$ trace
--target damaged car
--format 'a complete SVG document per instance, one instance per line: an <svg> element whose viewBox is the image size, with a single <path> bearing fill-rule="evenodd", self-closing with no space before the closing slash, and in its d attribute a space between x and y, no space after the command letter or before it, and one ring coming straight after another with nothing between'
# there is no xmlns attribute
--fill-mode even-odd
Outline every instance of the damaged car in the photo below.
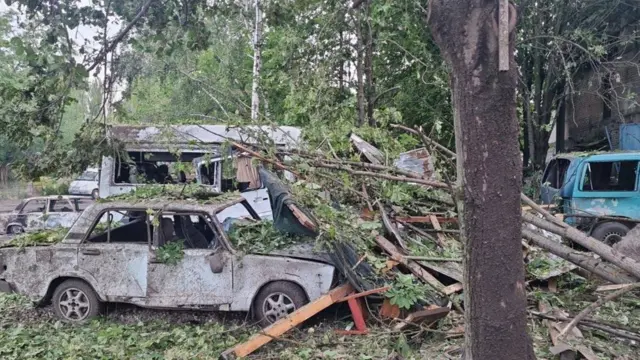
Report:
<svg viewBox="0 0 640 360"><path fill-rule="evenodd" d="M126 303L148 308L171 309L190 309L251 312L265 326L288 315L308 302L316 299L327 292L336 284L337 272L330 260L314 252L311 247L298 247L294 250L280 249L271 253L244 253L233 246L221 223L226 209L238 204L243 205L252 221L260 221L259 216L241 195L226 194L205 201L166 199L141 200L131 201L121 199L93 204L83 212L61 241L51 246L10 247L0 248L0 290L16 292L25 295L39 304L51 303L57 316L67 322L80 323L99 315L105 303ZM125 214L120 221L114 220L118 214ZM312 220L296 209L308 222ZM307 223L301 226L308 228L314 224Z"/></svg>
<svg viewBox="0 0 640 360"><path fill-rule="evenodd" d="M5 228L6 234L18 234L28 231L32 231L62 227L68 228L76 220L87 205L86 198L79 196L53 195L55 196L47 196L33 197L25 199L16 207L12 213L6 215L6 221Z"/></svg>

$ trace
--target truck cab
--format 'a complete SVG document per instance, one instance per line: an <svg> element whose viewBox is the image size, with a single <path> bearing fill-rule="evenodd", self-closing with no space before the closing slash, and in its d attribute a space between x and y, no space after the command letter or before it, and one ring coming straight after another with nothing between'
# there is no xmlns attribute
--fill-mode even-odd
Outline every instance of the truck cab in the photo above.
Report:
<svg viewBox="0 0 640 360"><path fill-rule="evenodd" d="M541 186L541 201L546 204L557 203L568 224L575 226L610 245L620 240L637 222L640 217L640 191L638 174L640 161L640 152L610 152L594 154L565 154L558 156L550 161L544 173Z"/></svg>

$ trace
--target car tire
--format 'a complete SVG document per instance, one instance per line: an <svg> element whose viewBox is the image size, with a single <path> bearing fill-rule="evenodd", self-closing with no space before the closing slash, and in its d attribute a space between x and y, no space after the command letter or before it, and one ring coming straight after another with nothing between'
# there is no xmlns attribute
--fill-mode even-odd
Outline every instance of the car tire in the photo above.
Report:
<svg viewBox="0 0 640 360"><path fill-rule="evenodd" d="M94 200L97 200L99 197L99 191L98 189L94 189L91 194L91 198Z"/></svg>
<svg viewBox="0 0 640 360"><path fill-rule="evenodd" d="M592 232L592 236L610 246L611 246L618 242L628 233L629 229L626 225L618 222L606 222L597 226Z"/></svg>
<svg viewBox="0 0 640 360"><path fill-rule="evenodd" d="M306 304L308 301L305 293L300 286L291 282L283 281L278 281L266 285L259 293L255 299L254 304L254 312L256 320L264 327L268 326L290 314Z"/></svg>
<svg viewBox="0 0 640 360"><path fill-rule="evenodd" d="M13 226L9 226L7 230L7 234L20 234L24 232L24 228L22 226L18 225L11 225Z"/></svg>
<svg viewBox="0 0 640 360"><path fill-rule="evenodd" d="M60 319L68 323L84 323L95 317L99 316L101 312L103 304L101 303L92 287L82 280L74 279L63 281L55 290L52 297L52 301L55 313Z"/></svg>

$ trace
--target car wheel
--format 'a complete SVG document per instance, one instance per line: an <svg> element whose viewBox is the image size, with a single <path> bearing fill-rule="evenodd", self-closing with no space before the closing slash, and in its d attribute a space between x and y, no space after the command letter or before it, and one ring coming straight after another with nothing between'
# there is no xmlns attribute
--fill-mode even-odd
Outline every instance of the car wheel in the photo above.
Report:
<svg viewBox="0 0 640 360"><path fill-rule="evenodd" d="M91 194L91 196L93 200L97 200L99 196L99 191L98 189L94 189Z"/></svg>
<svg viewBox="0 0 640 360"><path fill-rule="evenodd" d="M306 304L308 302L304 291L296 284L284 281L278 281L266 285L259 293L254 302L254 314L261 325L266 327L287 316Z"/></svg>
<svg viewBox="0 0 640 360"><path fill-rule="evenodd" d="M594 229L591 236L611 246L620 241L628 232L629 228L623 224L618 222L607 222L600 225Z"/></svg>
<svg viewBox="0 0 640 360"><path fill-rule="evenodd" d="M7 234L20 234L24 232L24 228L22 226L16 225L11 225L7 230Z"/></svg>
<svg viewBox="0 0 640 360"><path fill-rule="evenodd" d="M73 280L67 280L58 286L54 292L52 300L56 315L64 321L71 323L83 323L90 319L99 315L101 311L102 305L93 289L84 281L72 279Z"/></svg>

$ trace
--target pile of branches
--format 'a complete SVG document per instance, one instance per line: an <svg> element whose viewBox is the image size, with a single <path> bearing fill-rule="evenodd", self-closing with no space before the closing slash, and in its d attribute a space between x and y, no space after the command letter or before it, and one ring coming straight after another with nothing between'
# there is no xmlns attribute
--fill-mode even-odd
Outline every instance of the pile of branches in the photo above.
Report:
<svg viewBox="0 0 640 360"><path fill-rule="evenodd" d="M429 305L447 306L460 310L463 278L462 265L462 240L457 226L456 193L454 182L456 154L431 139L419 129L413 129L398 125L392 125L393 130L411 133L422 143L435 167L435 175L410 171L395 166L392 160L399 154L377 154L374 146L361 139L353 142L354 153L336 153L330 143L316 149L276 150L245 144L232 144L235 148L263 161L276 169L289 171L299 178L293 186L294 194L318 216L327 234L343 234L347 236L326 236L328 246L339 254L342 271L358 290L365 291L381 285L380 281L363 284L358 269L365 266L383 278L387 289L403 288L398 280L411 276L416 283L425 285L434 296L412 305L414 311ZM544 254L543 258L556 258L559 265L546 276L534 271L528 271L529 284L540 280L545 281L570 271L589 278L593 276L605 281L620 285L619 291L601 299L589 311L607 301L636 289L640 273L640 263L563 222L523 194L522 230L523 250L530 266L534 264L531 254ZM603 325L585 315L572 317L537 311L531 313L548 321L568 321L561 335L566 337L577 324L631 339L640 335L632 331L622 333L612 325ZM349 251L340 251L336 243L348 245ZM387 297L398 296L393 290L387 290ZM579 244L583 251L576 249L575 244Z"/></svg>

